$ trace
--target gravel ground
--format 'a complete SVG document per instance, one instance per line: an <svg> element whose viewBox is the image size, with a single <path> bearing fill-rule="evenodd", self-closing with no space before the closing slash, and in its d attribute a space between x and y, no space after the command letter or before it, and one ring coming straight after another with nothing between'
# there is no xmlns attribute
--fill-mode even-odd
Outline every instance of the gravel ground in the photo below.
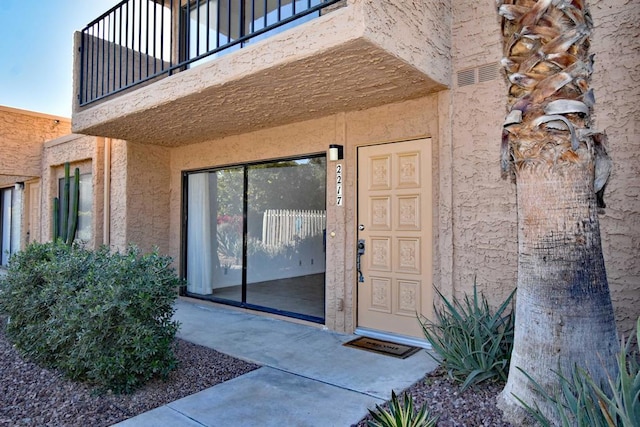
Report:
<svg viewBox="0 0 640 427"><path fill-rule="evenodd" d="M132 395L97 395L85 384L69 381L54 371L42 368L35 364L24 360L6 339L4 332L4 321L0 318L0 426L107 426L233 378L258 368L256 365L239 360L211 349L176 339L175 346L175 354L180 363L178 368L171 373L167 381L154 380Z"/></svg>
<svg viewBox="0 0 640 427"><path fill-rule="evenodd" d="M443 370L438 369L422 380L416 383L407 390L413 397L415 409L426 403L431 414L438 416L437 427L474 427L478 426L495 427L508 427L512 425L502 421L502 414L495 404L497 396L504 387L504 383L484 383L461 392L460 386L449 379ZM361 427L367 427L367 420L373 419L368 416L354 426ZM402 394L397 395L402 399Z"/></svg>

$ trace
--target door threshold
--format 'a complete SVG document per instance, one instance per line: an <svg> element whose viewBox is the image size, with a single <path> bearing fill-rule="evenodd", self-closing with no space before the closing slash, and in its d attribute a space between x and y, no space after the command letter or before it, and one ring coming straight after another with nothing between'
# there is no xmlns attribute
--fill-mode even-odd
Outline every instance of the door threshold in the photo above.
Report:
<svg viewBox="0 0 640 427"><path fill-rule="evenodd" d="M431 345L426 339L422 340L418 338L399 334L395 334L383 331L359 327L357 327L354 333L356 335L372 338L383 340L400 344L408 345L423 348L429 350L433 349Z"/></svg>
<svg viewBox="0 0 640 427"><path fill-rule="evenodd" d="M190 295L180 295L178 299L191 303L214 307L250 314L257 316L274 319L310 326L324 330L328 330L325 324L320 322L312 321L302 318L293 317L267 311L259 310L249 307L242 307L238 305L228 304L207 298L201 298Z"/></svg>

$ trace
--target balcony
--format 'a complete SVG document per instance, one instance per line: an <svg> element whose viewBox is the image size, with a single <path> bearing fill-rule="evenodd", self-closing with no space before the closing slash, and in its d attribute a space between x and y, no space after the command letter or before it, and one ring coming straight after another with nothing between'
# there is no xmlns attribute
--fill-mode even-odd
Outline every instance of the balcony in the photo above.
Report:
<svg viewBox="0 0 640 427"><path fill-rule="evenodd" d="M391 0L177 0L125 0L95 20L75 36L74 88L76 92L72 122L73 132L168 146L183 145L220 137L416 97L445 88L450 78L448 29L443 22L448 22L449 10L425 5L413 9L394 7Z"/></svg>

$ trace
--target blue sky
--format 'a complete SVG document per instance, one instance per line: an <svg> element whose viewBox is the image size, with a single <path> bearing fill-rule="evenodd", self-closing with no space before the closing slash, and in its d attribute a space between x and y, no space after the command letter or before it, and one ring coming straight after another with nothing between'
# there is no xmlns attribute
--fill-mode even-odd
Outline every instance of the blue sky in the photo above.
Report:
<svg viewBox="0 0 640 427"><path fill-rule="evenodd" d="M71 116L72 86L73 32L81 30L88 23L119 2L119 0L0 0L0 105L67 117Z"/></svg>

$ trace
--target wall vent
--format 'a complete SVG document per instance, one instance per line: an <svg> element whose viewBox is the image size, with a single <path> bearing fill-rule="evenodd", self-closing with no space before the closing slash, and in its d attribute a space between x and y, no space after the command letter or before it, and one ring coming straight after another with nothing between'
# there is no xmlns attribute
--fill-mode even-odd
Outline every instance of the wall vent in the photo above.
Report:
<svg viewBox="0 0 640 427"><path fill-rule="evenodd" d="M457 86L461 87L494 80L499 77L499 67L498 63L490 63L477 67L458 71L457 76Z"/></svg>
<svg viewBox="0 0 640 427"><path fill-rule="evenodd" d="M499 74L498 69L498 63L491 63L478 67L478 82L485 82L493 80L497 78Z"/></svg>
<svg viewBox="0 0 640 427"><path fill-rule="evenodd" d="M468 70L463 70L458 72L457 75L457 79L458 87L466 86L475 84L476 83L475 74L475 69L466 69Z"/></svg>

